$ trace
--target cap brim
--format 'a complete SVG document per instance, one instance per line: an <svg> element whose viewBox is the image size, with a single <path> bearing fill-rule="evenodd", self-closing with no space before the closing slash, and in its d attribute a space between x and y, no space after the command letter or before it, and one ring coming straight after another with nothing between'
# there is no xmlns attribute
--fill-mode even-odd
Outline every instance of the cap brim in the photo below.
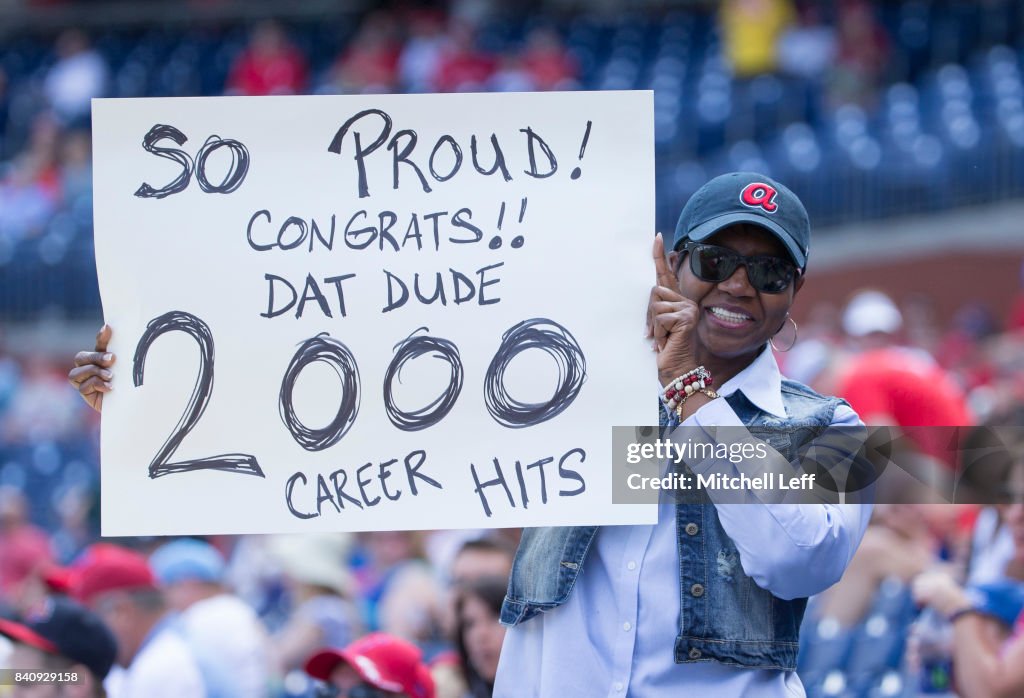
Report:
<svg viewBox="0 0 1024 698"><path fill-rule="evenodd" d="M71 596L74 590L76 581L75 577L76 571L70 568L53 565L43 570L42 575L42 579L47 588L52 592Z"/></svg>
<svg viewBox="0 0 1024 698"><path fill-rule="evenodd" d="M740 223L746 223L764 228L775 235L782 242L797 265L802 269L806 266L806 257L799 247L787 231L772 220L754 213L737 212L723 215L704 222L688 233L686 238L700 243L726 227Z"/></svg>
<svg viewBox="0 0 1024 698"><path fill-rule="evenodd" d="M8 620L0 619L0 633L8 637L13 640L52 654L59 654L59 650L57 646L25 625Z"/></svg>
<svg viewBox="0 0 1024 698"><path fill-rule="evenodd" d="M305 672L313 677L324 681L328 681L331 674L339 662L346 661L344 657L339 650L328 649L317 653L308 659L304 667Z"/></svg>

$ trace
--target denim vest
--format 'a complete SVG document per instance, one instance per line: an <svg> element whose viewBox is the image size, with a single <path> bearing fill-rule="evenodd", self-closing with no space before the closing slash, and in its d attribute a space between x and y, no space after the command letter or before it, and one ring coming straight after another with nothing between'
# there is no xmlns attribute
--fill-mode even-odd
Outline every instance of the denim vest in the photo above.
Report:
<svg viewBox="0 0 1024 698"><path fill-rule="evenodd" d="M800 628L807 599L781 600L755 584L743 571L737 550L720 523L716 508L702 490L681 491L675 505L680 579L680 626L674 649L675 663L712 660L743 667L795 671ZM524 528L501 613L501 623L512 626L565 603L580 573L599 527ZM725 399L751 432L792 461L797 450L831 424L840 399L821 396L802 384L783 378L781 392L788 419L781 420L755 407L739 390ZM662 418L662 426L676 426Z"/></svg>

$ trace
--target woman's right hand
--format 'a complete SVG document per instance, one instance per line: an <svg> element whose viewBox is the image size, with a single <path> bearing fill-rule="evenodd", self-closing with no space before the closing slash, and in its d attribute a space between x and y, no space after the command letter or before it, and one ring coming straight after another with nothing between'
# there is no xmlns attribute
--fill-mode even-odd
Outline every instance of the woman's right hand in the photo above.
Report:
<svg viewBox="0 0 1024 698"><path fill-rule="evenodd" d="M113 331L106 323L97 333L95 351L81 351L75 357L75 367L69 371L68 378L72 385L77 388L82 398L95 410L101 411L103 395L112 390L113 372L110 370L117 358L106 350Z"/></svg>
<svg viewBox="0 0 1024 698"><path fill-rule="evenodd" d="M699 316L699 309L695 303L681 294L678 280L666 256L662 237L660 233L655 236L653 254L656 276L656 284L651 292L647 313L647 338L653 340L656 357L660 383L664 386L679 376L698 366L693 349L695 330Z"/></svg>

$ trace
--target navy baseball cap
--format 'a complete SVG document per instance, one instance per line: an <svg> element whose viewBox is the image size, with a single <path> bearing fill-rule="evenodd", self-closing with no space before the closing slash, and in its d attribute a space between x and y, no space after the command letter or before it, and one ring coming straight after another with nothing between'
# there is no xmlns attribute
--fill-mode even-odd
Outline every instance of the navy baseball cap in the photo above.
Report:
<svg viewBox="0 0 1024 698"><path fill-rule="evenodd" d="M104 679L115 661L117 650L116 641L111 631L96 614L70 599L50 597L36 610L26 614L20 622L0 618L0 633L13 640L50 654L60 655L74 662L84 665L99 681Z"/></svg>
<svg viewBox="0 0 1024 698"><path fill-rule="evenodd" d="M707 182L691 197L682 210L675 230L673 249L678 251L687 240L698 242L706 240L724 228L739 223L746 223L762 227L775 235L783 244L798 267L803 270L806 266L810 240L810 225L807 212L799 198L788 188L765 175L749 172L736 172L719 176Z"/></svg>

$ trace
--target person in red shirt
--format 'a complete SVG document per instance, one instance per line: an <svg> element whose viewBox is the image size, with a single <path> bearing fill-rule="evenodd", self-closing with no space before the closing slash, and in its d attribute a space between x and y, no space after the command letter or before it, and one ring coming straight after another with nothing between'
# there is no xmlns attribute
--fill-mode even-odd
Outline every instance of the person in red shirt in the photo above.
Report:
<svg viewBox="0 0 1024 698"><path fill-rule="evenodd" d="M230 94L256 95L295 94L305 90L307 82L307 68L305 58L289 41L282 27L275 22L267 21L256 26L251 35L248 48L239 55L231 70L225 91Z"/></svg>
<svg viewBox="0 0 1024 698"><path fill-rule="evenodd" d="M30 523L28 516L28 502L23 493L10 486L0 488L0 601L19 608L27 589L37 571L53 563L53 558L48 537L45 532Z"/></svg>
<svg viewBox="0 0 1024 698"><path fill-rule="evenodd" d="M972 425L974 420L967 406L965 395L949 374L925 353L896 345L895 336L902 324L899 311L888 297L876 291L867 291L857 295L849 304L843 318L844 330L861 352L851 357L839 375L835 388L836 394L846 399L866 424L873 426L888 425L904 427L951 427ZM951 434L945 430L929 429L912 429L906 434L923 454L955 467L955 454L949 446Z"/></svg>
<svg viewBox="0 0 1024 698"><path fill-rule="evenodd" d="M566 51L557 32L550 28L543 27L533 30L528 36L522 58L523 66L539 90L568 89L575 86L575 81L578 75L578 65L574 58Z"/></svg>
<svg viewBox="0 0 1024 698"><path fill-rule="evenodd" d="M455 23L450 30L451 41L442 54L433 82L435 90L441 92L453 92L481 90L498 67L496 58L479 50L475 45L476 37L473 28L465 23Z"/></svg>
<svg viewBox="0 0 1024 698"><path fill-rule="evenodd" d="M851 360L839 391L868 423L897 424L905 426L962 426L971 424L971 416L964 402L963 393L947 373L936 364L924 362L914 355L894 349L882 349L859 355Z"/></svg>
<svg viewBox="0 0 1024 698"><path fill-rule="evenodd" d="M364 93L377 93L394 91L396 85L400 46L396 38L397 32L393 18L386 12L378 12L367 17L356 36L337 60L332 69L332 85L343 93L357 94Z"/></svg>

